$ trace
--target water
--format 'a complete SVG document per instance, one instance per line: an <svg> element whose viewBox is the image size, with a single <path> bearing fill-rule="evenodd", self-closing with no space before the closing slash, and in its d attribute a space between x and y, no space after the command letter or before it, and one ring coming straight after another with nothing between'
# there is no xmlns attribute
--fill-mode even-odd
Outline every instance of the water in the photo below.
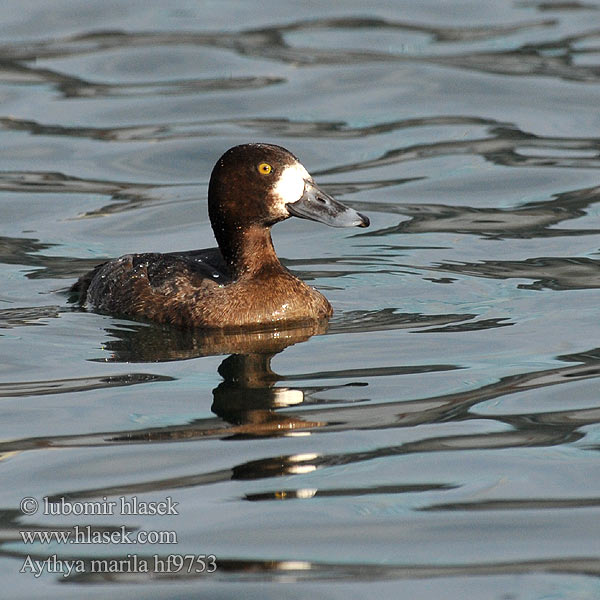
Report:
<svg viewBox="0 0 600 600"><path fill-rule="evenodd" d="M6 598L109 598L267 597L505 599L597 599L600 595L600 433L598 289L600 285L600 2L383 2L375 3L211 2L5 1L0 10L0 274L1 518L0 571ZM325 293L336 309L328 333L300 330L232 336L184 332L73 310L64 292L76 277L105 258L130 252L183 250L213 246L205 200L209 170L226 147L248 141L277 142L297 154L323 187L372 219L369 230L336 230L293 218L274 228L275 245L286 265ZM88 543L24 543L21 532L77 532L88 528ZM177 505L167 515L124 510L134 500ZM155 543L103 543L103 533L115 541L155 530ZM62 507L104 507L105 514L52 514ZM28 496L41 503L36 514L24 515L19 503ZM44 574L37 578L34 565L50 557Z"/></svg>

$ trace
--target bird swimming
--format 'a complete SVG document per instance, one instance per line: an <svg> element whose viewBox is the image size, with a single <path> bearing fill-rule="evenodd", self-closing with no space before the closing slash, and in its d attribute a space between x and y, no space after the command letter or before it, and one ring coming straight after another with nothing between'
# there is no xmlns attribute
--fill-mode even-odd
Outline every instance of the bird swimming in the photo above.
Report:
<svg viewBox="0 0 600 600"><path fill-rule="evenodd" d="M321 190L296 157L285 148L275 145L254 143L235 146L224 153L213 168L208 189L209 219L219 247L185 252L129 254L99 265L79 279L72 287L80 305L104 313L143 319L185 327L212 329L260 328L324 320L332 315L332 306L322 294L296 277L281 264L274 250L270 232L272 225L293 216L313 220L335 227L368 227L369 218L342 204Z"/></svg>

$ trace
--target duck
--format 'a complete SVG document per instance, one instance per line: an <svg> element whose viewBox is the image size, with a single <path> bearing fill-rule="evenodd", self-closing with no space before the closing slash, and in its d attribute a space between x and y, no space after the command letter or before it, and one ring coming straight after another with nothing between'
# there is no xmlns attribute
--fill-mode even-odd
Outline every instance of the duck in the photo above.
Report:
<svg viewBox="0 0 600 600"><path fill-rule="evenodd" d="M334 227L369 227L368 217L341 203L322 190L296 156L281 146L262 143L249 143L230 148L217 161L211 173L208 189L208 216L219 248L163 253L128 254L101 264L79 278L70 290L81 307L97 312L189 328L212 330L271 328L329 320L333 312L331 304L321 293L298 278L282 265L276 254L271 237L271 226L292 217L312 220Z"/></svg>

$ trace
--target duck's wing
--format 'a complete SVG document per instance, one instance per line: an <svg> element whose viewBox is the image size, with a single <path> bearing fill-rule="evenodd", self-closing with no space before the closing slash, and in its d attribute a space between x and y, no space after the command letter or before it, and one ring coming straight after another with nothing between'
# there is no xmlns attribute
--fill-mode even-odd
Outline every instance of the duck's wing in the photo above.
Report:
<svg viewBox="0 0 600 600"><path fill-rule="evenodd" d="M101 264L82 276L78 280L70 289L72 295L71 300L82 305L88 302L93 305L102 306L110 288L110 295L119 294L118 289L130 287L128 280L133 276L143 272L150 287L166 289L177 287L177 279L181 277L188 278L198 285L223 285L231 281L226 264L218 248L205 249L162 254L158 253L148 253L128 255Z"/></svg>
<svg viewBox="0 0 600 600"><path fill-rule="evenodd" d="M219 248L207 248L209 249L194 250L168 253L167 256L177 257L189 262L199 269L201 273L205 266L214 269L219 273L225 276L229 277L229 271L226 263ZM211 271L207 274L213 277L213 272Z"/></svg>

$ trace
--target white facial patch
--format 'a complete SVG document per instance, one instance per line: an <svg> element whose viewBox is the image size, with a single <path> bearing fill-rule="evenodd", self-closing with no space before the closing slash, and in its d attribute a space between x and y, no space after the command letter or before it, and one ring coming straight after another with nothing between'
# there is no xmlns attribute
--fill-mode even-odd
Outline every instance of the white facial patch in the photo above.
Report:
<svg viewBox="0 0 600 600"><path fill-rule="evenodd" d="M310 174L307 171L300 163L296 163L285 168L274 187L273 190L274 195L280 200L280 206L278 207L287 212L284 205L288 203L293 203L299 200L303 195L306 180L311 180Z"/></svg>

